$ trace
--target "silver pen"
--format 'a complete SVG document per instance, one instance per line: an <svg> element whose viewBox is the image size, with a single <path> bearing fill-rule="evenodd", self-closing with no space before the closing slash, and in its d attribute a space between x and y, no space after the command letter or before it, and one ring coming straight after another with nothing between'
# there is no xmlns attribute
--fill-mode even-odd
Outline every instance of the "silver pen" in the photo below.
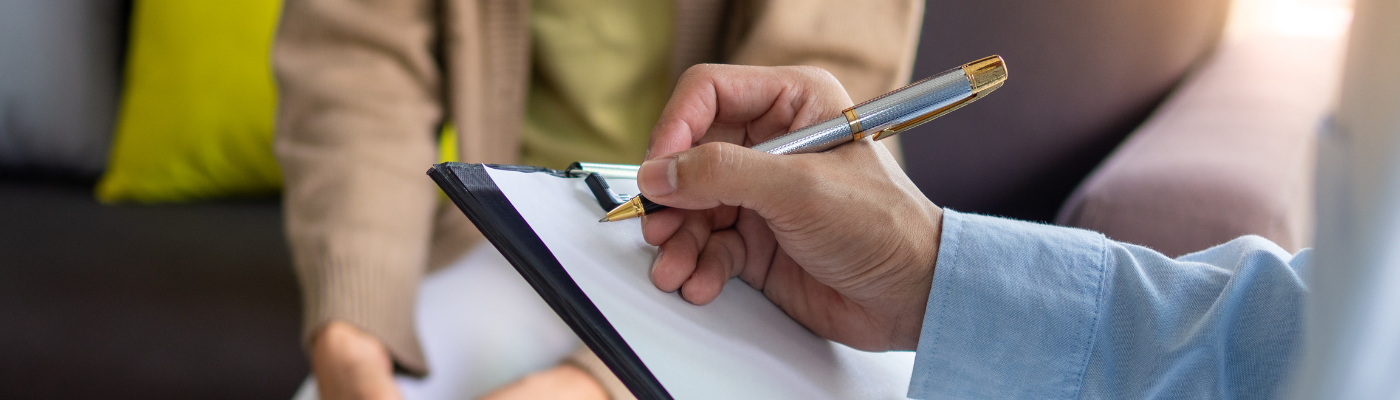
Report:
<svg viewBox="0 0 1400 400"><path fill-rule="evenodd" d="M1007 77L1005 62L1000 56L992 55L919 81L844 110L841 116L796 130L756 145L753 149L776 155L820 152L870 136L875 140L887 138L915 127L960 108L990 93L1003 85ZM610 211L600 222L619 221L643 216L667 208L638 195Z"/></svg>

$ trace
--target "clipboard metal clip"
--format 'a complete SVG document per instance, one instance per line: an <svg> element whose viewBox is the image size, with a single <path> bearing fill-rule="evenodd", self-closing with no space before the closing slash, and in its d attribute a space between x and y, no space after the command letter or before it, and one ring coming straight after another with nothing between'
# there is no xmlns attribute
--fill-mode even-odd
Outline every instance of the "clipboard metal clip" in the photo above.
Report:
<svg viewBox="0 0 1400 400"><path fill-rule="evenodd" d="M632 196L616 194L607 184L606 179L636 179L639 165L612 164L573 162L564 171L564 175L571 177L584 177L585 182L601 207L605 212L613 209L630 200Z"/></svg>

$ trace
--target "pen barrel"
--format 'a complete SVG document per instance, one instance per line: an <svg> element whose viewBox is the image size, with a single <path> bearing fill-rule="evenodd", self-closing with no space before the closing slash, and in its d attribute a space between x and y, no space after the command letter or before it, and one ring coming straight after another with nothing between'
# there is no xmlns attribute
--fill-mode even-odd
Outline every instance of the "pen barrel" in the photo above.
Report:
<svg viewBox="0 0 1400 400"><path fill-rule="evenodd" d="M839 117L799 129L751 147L756 150L777 155L821 152L851 141L853 136L849 125L845 119Z"/></svg>
<svg viewBox="0 0 1400 400"><path fill-rule="evenodd" d="M914 120L960 103L974 96L972 86L962 68L956 68L933 76L853 107L847 115L802 128L754 146L753 149L777 155L821 152L866 136L865 132L876 133L889 127L907 123L916 124L922 122Z"/></svg>
<svg viewBox="0 0 1400 400"><path fill-rule="evenodd" d="M643 196L640 201L642 205L644 211L644 215L649 215L653 213L658 212L669 207L662 205L653 202Z"/></svg>
<svg viewBox="0 0 1400 400"><path fill-rule="evenodd" d="M911 84L843 111L842 116L796 130L756 145L752 149L776 155L820 152L870 136L878 140L900 133L960 108L1002 86L1007 78L1006 64L1000 56L992 55ZM603 221L614 221L642 216L667 208L638 195L630 201L611 210ZM588 170L582 164L576 163L570 169ZM635 175L635 170L627 169L626 174Z"/></svg>

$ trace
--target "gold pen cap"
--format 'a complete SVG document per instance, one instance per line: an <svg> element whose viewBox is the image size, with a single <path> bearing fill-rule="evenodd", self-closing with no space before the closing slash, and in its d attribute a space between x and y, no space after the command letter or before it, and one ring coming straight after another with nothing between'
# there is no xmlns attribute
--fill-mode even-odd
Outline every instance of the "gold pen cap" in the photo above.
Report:
<svg viewBox="0 0 1400 400"><path fill-rule="evenodd" d="M956 110L985 96L1003 85L1008 77L1004 59L996 54L963 65L910 85L847 110L846 119L850 121L853 133L860 126L878 125L870 130L875 140L883 139L911 129ZM866 119L875 119L890 107L906 106L908 104L929 105L917 114L896 117L867 123ZM857 140L866 135L857 131L853 138ZM951 97L948 93L957 93Z"/></svg>
<svg viewBox="0 0 1400 400"><path fill-rule="evenodd" d="M992 55L966 64L961 67L969 82L972 92L977 96L982 96L1002 86L1007 78L1007 71L1004 60L998 55Z"/></svg>
<svg viewBox="0 0 1400 400"><path fill-rule="evenodd" d="M791 154L821 152L849 142L871 137L876 141L908 130L946 114L985 96L1003 84L1007 78L1006 62L999 56L993 55L953 68L843 110L841 116L796 130L753 146L752 149L772 154Z"/></svg>

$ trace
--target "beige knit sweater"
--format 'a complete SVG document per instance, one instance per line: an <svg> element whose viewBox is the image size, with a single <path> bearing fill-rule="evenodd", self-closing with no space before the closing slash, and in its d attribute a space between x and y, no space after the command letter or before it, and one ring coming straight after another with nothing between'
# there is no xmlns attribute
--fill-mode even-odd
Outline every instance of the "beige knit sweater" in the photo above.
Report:
<svg viewBox="0 0 1400 400"><path fill-rule="evenodd" d="M287 0L272 56L280 93L275 150L284 172L286 227L303 293L305 341L334 319L347 322L381 339L400 369L419 376L428 373L414 327L414 304L419 281L425 272L458 258L480 237L468 219L441 199L425 172L436 159L437 133L445 120L455 121L463 162L508 163L516 162L530 66L528 23L530 4L525 0ZM830 70L859 102L908 82L924 4L916 0L839 1L835 0L676 0L673 77L695 63L716 62L756 65L812 65Z"/></svg>

